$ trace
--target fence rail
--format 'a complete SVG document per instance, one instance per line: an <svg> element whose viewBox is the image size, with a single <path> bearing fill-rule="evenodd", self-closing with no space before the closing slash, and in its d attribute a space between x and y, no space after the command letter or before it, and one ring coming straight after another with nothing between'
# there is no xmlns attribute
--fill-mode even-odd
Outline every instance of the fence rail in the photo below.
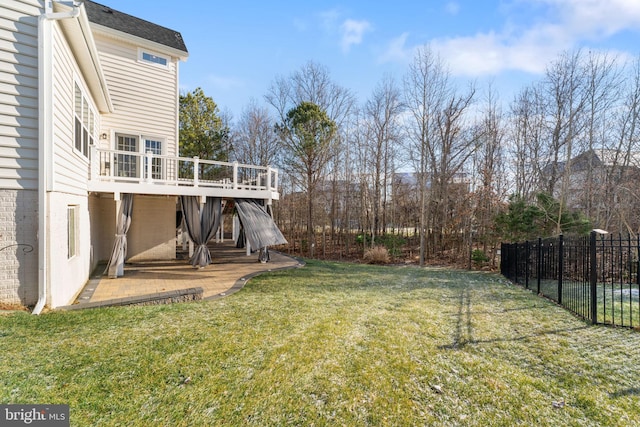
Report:
<svg viewBox="0 0 640 427"><path fill-rule="evenodd" d="M556 302L577 315L594 323L634 328L640 328L640 236L634 237L630 235L604 235L593 232L588 237L562 237L515 243L502 243L501 248L501 272L506 278Z"/></svg>

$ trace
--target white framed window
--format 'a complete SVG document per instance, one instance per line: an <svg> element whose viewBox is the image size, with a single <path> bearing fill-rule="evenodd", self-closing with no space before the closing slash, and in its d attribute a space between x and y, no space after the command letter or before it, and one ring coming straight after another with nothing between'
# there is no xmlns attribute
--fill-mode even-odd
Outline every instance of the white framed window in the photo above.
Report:
<svg viewBox="0 0 640 427"><path fill-rule="evenodd" d="M74 149L88 159L90 147L95 141L96 120L96 115L89 103L87 98L77 83L74 83Z"/></svg>
<svg viewBox="0 0 640 427"><path fill-rule="evenodd" d="M150 152L155 155L163 155L163 142L161 139L154 137L149 137L143 136L142 138L144 142L144 154ZM152 160L151 169L151 174L153 179L163 179L163 166L162 168L163 159L154 157ZM146 167L146 157L145 159L145 169Z"/></svg>
<svg viewBox="0 0 640 427"><path fill-rule="evenodd" d="M151 179L164 179L165 170L164 166L165 160L159 156L165 155L165 139L160 137L141 135L133 133L115 132L115 138L114 149L120 152L115 155L115 164L114 175L119 177L136 178L147 178L147 153L151 153L152 157L151 162ZM129 151L131 154L124 153Z"/></svg>
<svg viewBox="0 0 640 427"><path fill-rule="evenodd" d="M169 68L170 58L167 56L163 55L147 50L143 49L139 49L139 53L138 55L139 61L157 66L164 68Z"/></svg>
<svg viewBox="0 0 640 427"><path fill-rule="evenodd" d="M116 144L115 149L119 151L126 151L134 153L130 155L120 153L116 154L115 163L116 163L115 176L133 178L139 177L139 137L135 135L123 134L116 134Z"/></svg>
<svg viewBox="0 0 640 427"><path fill-rule="evenodd" d="M78 255L78 241L79 219L79 205L67 205L67 252L68 260Z"/></svg>

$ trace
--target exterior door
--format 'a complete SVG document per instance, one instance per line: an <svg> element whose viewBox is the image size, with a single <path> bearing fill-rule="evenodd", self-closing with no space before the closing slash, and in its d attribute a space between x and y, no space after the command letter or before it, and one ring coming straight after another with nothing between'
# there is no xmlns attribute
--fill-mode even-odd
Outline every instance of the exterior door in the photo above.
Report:
<svg viewBox="0 0 640 427"><path fill-rule="evenodd" d="M136 153L132 155L124 154L116 154L116 171L115 175L120 177L139 178L139 156L135 154L139 154L138 143L138 138L134 136L122 135L117 135L116 149L119 151L128 151Z"/></svg>

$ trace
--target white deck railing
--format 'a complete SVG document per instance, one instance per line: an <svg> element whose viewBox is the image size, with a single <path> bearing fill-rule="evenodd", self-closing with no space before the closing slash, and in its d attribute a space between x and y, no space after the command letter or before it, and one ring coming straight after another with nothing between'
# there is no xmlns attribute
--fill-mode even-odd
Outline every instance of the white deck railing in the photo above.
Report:
<svg viewBox="0 0 640 427"><path fill-rule="evenodd" d="M118 183L132 183L213 188L232 190L265 190L277 192L278 180L278 170L267 166L260 166L241 164L237 162L227 162L203 160L197 157L191 158L159 155L148 152L144 154L127 151L100 149L93 145L91 153L91 181Z"/></svg>

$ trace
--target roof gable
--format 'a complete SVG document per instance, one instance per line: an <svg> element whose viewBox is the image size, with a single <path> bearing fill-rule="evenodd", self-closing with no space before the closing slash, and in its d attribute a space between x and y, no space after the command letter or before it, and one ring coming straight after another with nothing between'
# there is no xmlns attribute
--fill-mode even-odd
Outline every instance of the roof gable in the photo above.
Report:
<svg viewBox="0 0 640 427"><path fill-rule="evenodd" d="M180 33L170 29L144 20L113 9L107 6L88 0L83 2L90 22L157 43L187 53L188 51Z"/></svg>

